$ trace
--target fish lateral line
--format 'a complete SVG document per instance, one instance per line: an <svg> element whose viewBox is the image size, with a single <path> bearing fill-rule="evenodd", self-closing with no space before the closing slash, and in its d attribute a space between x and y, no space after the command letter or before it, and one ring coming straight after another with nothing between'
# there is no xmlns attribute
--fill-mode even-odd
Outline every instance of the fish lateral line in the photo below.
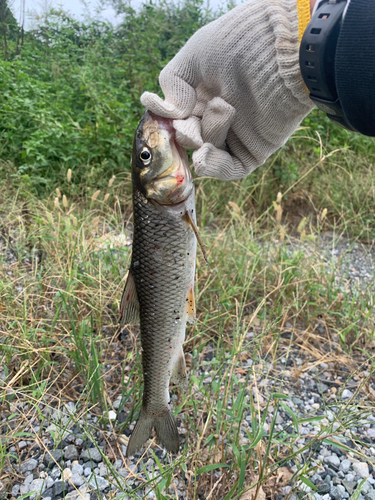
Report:
<svg viewBox="0 0 375 500"><path fill-rule="evenodd" d="M190 214L188 210L187 210L185 214L185 218L192 228L202 252L206 265L208 265L208 260L206 251L205 246L197 228L196 224Z"/></svg>

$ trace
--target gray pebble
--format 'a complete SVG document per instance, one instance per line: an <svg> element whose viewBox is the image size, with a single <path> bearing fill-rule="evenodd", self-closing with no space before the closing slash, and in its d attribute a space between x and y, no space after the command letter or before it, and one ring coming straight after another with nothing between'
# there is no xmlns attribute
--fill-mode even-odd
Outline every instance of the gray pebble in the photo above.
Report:
<svg viewBox="0 0 375 500"><path fill-rule="evenodd" d="M372 489L372 487L368 481L367 481L363 484L362 488L361 493L362 494L366 497L366 496ZM357 482L358 486L359 486L361 482L361 480L360 480Z"/></svg>
<svg viewBox="0 0 375 500"><path fill-rule="evenodd" d="M45 480L46 489L48 489L52 487L55 481L54 480L52 477L47 477Z"/></svg>
<svg viewBox="0 0 375 500"><path fill-rule="evenodd" d="M92 474L92 470L91 467L86 467L84 470L84 474L87 478L88 477Z"/></svg>
<svg viewBox="0 0 375 500"><path fill-rule="evenodd" d="M57 467L55 467L49 472L49 476L54 480L56 480L60 478L61 476L61 470Z"/></svg>
<svg viewBox="0 0 375 500"><path fill-rule="evenodd" d="M341 500L343 498L341 493L339 489L335 486L333 486L330 490L330 496L335 500Z"/></svg>
<svg viewBox="0 0 375 500"><path fill-rule="evenodd" d="M276 424L283 424L284 420L282 416L278 413L276 417ZM251 417L250 415L250 419L251 421Z"/></svg>
<svg viewBox="0 0 375 500"><path fill-rule="evenodd" d="M342 483L346 490L350 495L352 495L357 485L357 483L353 481L343 480Z"/></svg>
<svg viewBox="0 0 375 500"><path fill-rule="evenodd" d="M17 496L20 490L20 486L21 485L17 484L12 487L11 494L13 497Z"/></svg>
<svg viewBox="0 0 375 500"><path fill-rule="evenodd" d="M69 460L71 461L78 460L79 455L78 452L78 451L75 445L69 445L65 448L64 452L64 456L65 460Z"/></svg>
<svg viewBox="0 0 375 500"><path fill-rule="evenodd" d="M71 480L72 484L78 487L84 484L85 482L84 478L79 474L76 472L72 473L72 474L70 478L70 482Z"/></svg>
<svg viewBox="0 0 375 500"><path fill-rule="evenodd" d="M43 492L42 497L42 498L46 499L48 498L52 498L54 494L54 490L53 487L51 487L47 489Z"/></svg>
<svg viewBox="0 0 375 500"><path fill-rule="evenodd" d="M292 491L292 487L290 486L283 486L285 487L281 487L281 493L285 496L290 495L288 494Z"/></svg>
<svg viewBox="0 0 375 500"><path fill-rule="evenodd" d="M349 495L345 489L344 486L340 485L337 485L337 489L338 489L341 495L341 497L345 499L345 498L349 498Z"/></svg>
<svg viewBox="0 0 375 500"><path fill-rule="evenodd" d="M68 486L62 481L57 481L53 486L53 498L54 498L60 495L63 491L66 493L68 489Z"/></svg>
<svg viewBox="0 0 375 500"><path fill-rule="evenodd" d="M45 489L45 483L44 479L34 479L31 483L29 488L29 492L35 491L37 493L34 493L30 495L30 499L33 500L36 496L41 494Z"/></svg>
<svg viewBox="0 0 375 500"><path fill-rule="evenodd" d="M31 459L29 460L23 464L21 464L21 472L24 473L28 471L33 471L38 465L38 461L34 459Z"/></svg>
<svg viewBox="0 0 375 500"><path fill-rule="evenodd" d="M344 391L342 393L342 399L349 399L353 397L353 393L349 390L348 389L344 389Z"/></svg>
<svg viewBox="0 0 375 500"><path fill-rule="evenodd" d="M77 463L73 465L71 471L72 469L72 473L77 473L81 475L83 474L83 466L78 463Z"/></svg>
<svg viewBox="0 0 375 500"><path fill-rule="evenodd" d="M59 450L55 450L47 452L45 456L44 455L43 464L48 468L53 468L57 465L61 465L63 461L63 454L62 450L57 449Z"/></svg>
<svg viewBox="0 0 375 500"><path fill-rule="evenodd" d="M335 454L331 454L333 455L324 458L324 462L337 468L340 466L340 461L339 457Z"/></svg>
<svg viewBox="0 0 375 500"><path fill-rule="evenodd" d="M353 463L352 469L360 476L363 478L367 478L369 475L369 471L368 464L364 462L359 462L361 463Z"/></svg>
<svg viewBox="0 0 375 500"><path fill-rule="evenodd" d="M82 500L82 498L85 500L90 500L90 493L86 492L77 493L76 491L72 491L67 495L65 496L65 500ZM101 498L105 498L104 496Z"/></svg>
<svg viewBox="0 0 375 500"><path fill-rule="evenodd" d="M130 463L128 467L130 471L134 474L137 474L138 470L138 468L136 464L132 463Z"/></svg>
<svg viewBox="0 0 375 500"><path fill-rule="evenodd" d="M104 463L100 463L99 466L99 476L104 477L108 475L109 474L106 465Z"/></svg>
<svg viewBox="0 0 375 500"><path fill-rule="evenodd" d="M371 489L365 496L366 500L375 500L375 490L373 489Z"/></svg>
<svg viewBox="0 0 375 500"><path fill-rule="evenodd" d="M83 460L90 460L90 459L96 462L100 462L102 461L102 457L98 449L96 448L91 448L87 450L83 450L81 453L81 457L79 457Z"/></svg>
<svg viewBox="0 0 375 500"><path fill-rule="evenodd" d="M123 463L122 459L116 459L114 466L116 470L120 469L122 467Z"/></svg>
<svg viewBox="0 0 375 500"><path fill-rule="evenodd" d="M339 469L345 473L347 473L351 468L351 462L349 460L345 459L340 463Z"/></svg>
<svg viewBox="0 0 375 500"><path fill-rule="evenodd" d="M300 405L304 405L304 401L298 398L294 397L293 396L292 400L294 404L298 406Z"/></svg>
<svg viewBox="0 0 375 500"><path fill-rule="evenodd" d="M118 473L121 477L126 478L128 475L128 471L124 468L120 468L118 471Z"/></svg>
<svg viewBox="0 0 375 500"><path fill-rule="evenodd" d="M89 485L93 488L98 489L101 491L105 489L109 486L109 482L104 478L100 476L96 475L93 476L95 477L92 477L89 483Z"/></svg>

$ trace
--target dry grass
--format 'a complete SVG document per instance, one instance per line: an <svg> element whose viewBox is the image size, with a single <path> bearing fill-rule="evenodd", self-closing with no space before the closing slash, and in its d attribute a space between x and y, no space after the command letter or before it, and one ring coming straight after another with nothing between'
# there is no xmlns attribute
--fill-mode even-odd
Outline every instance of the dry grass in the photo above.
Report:
<svg viewBox="0 0 375 500"><path fill-rule="evenodd" d="M285 202L279 197L263 218L255 219L245 196L234 202L222 195L220 219L210 215L216 202L215 181L210 188L207 180L198 181L203 238L209 254L208 268L198 254L198 321L188 330L185 351L190 354L190 386L187 394L175 393L174 406L183 439L182 451L176 458L158 452L154 438L137 462L139 472L134 475L122 453L128 437L123 433L139 411L141 383L140 352L136 328L117 336L117 310L130 255L131 225L123 232L123 212L129 220L130 204L119 204L119 191L129 193L129 178L124 185L111 186L111 196L104 201L104 193L74 205L62 192L42 202L24 193L3 201L1 212L0 319L0 365L2 370L0 478L6 487L23 480L20 466L33 450L31 444L24 453L17 448L22 440L32 441L47 455L46 437L59 446L70 427L77 424L85 438L97 443L99 431L105 442L104 454L115 490L131 498L151 487L158 499L174 499L181 488L188 499L249 500L255 492L259 498L271 498L292 479L295 486L318 468L312 451L317 442L339 438L373 410L375 396L373 351L374 347L373 315L368 313L372 298L371 290L365 290L354 312L335 278L336 269L320 256L317 244L326 214L315 212L315 225L303 218L291 228L285 218ZM331 387L324 397L324 407L304 415L292 415L289 394L300 390L309 378L323 381ZM291 433L277 428L276 419L281 410L287 417L290 410ZM122 423L109 420L108 413L119 396ZM124 482L112 464L121 457L129 474ZM356 394L350 400L342 400L340 395L347 386ZM307 421L316 427L309 436L300 433ZM143 466L150 457L156 462L153 474ZM358 454L367 454L365 446L354 436ZM334 423L325 418L329 408L336 407ZM66 413L68 402L76 403L76 411ZM97 424L88 423L88 413L97 417ZM232 189L243 190L242 183L233 183ZM55 427L50 427L49 414L54 414ZM330 365L328 375L321 367L322 362Z"/></svg>

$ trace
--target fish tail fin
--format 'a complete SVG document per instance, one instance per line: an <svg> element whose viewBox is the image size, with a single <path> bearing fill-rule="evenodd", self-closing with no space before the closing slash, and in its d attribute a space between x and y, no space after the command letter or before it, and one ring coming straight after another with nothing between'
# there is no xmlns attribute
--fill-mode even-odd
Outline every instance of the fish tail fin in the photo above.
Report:
<svg viewBox="0 0 375 500"><path fill-rule="evenodd" d="M152 428L155 427L156 433L162 444L169 452L177 453L179 449L179 436L175 420L172 411L170 410L155 418L150 416L146 410L142 408L134 429L128 443L126 454L128 458L135 454L149 438Z"/></svg>
<svg viewBox="0 0 375 500"><path fill-rule="evenodd" d="M142 408L139 416L132 433L127 447L126 454L128 458L134 455L150 437L151 431L154 426L154 419Z"/></svg>
<svg viewBox="0 0 375 500"><path fill-rule="evenodd" d="M173 453L177 453L179 449L179 436L176 423L173 414L170 408L166 413L155 419L155 427L156 433L162 444L167 450Z"/></svg>

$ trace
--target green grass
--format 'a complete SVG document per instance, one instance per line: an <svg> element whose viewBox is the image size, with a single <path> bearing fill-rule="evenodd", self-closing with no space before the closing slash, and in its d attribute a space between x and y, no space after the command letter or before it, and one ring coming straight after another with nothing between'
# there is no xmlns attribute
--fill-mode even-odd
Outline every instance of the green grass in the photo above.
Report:
<svg viewBox="0 0 375 500"><path fill-rule="evenodd" d="M1 330L0 365L5 368L1 401L2 425L0 463L9 488L13 480L5 473L11 459L8 447L28 437L43 446L42 431L29 426L30 415L46 419L39 405L53 412L69 401L78 401L77 412L69 415L49 431L57 446L72 424L80 424L87 439L95 441L97 430L103 433L110 459L106 461L114 488L135 499L137 490L152 489L159 500L176 498L176 489L183 489L192 499L247 499L247 490L270 493L282 468L294 461L293 484L306 483L318 465L308 459L303 462L300 455L310 456L314 443L328 439L337 440L371 411L373 398L367 382L375 371L371 346L374 340L372 290L364 289L354 303L335 279L334 263L320 259L317 244L322 230L335 228L336 233L367 237L360 232L367 201L359 208L350 202L365 187L358 172L352 172L353 183L348 184L337 174L334 189L328 182L335 154L322 161L321 151L309 151L312 139L295 139L251 178L227 184L207 179L196 179L198 217L209 258L208 267L198 252L197 277L198 323L188 328L185 351L192 355L188 394L175 393L174 410L181 423L184 442L180 456L157 458L153 439L138 464L139 473L124 480L113 467L113 459L123 457L121 444L128 442L123 432L138 414L142 379L137 331L132 329L123 343L116 337L118 306L131 253L122 219L130 220L130 180L128 172L109 183L107 198L104 191L81 199L70 195L72 181L46 199L36 199L22 183L2 201L1 218L2 260L0 270L0 314ZM301 415L293 413L288 394L290 379L301 380L322 361L351 366L363 396L359 412L355 399L344 402L333 392L322 411ZM275 186L275 165L286 163L292 153L296 159L306 156L297 180L290 179L289 187ZM304 365L279 371L280 359L295 355L293 345L306 353ZM131 410L126 421L121 424L108 420L108 412L120 396L120 409ZM296 217L291 200L305 196L309 182L309 211ZM280 410L289 419L292 433L276 427L276 418ZM328 203L332 192L347 203L343 213ZM308 420L315 425L315 435L303 442L302 429ZM333 423L324 416L332 405L338 408ZM87 424L87 411L99 417L95 428ZM158 464L154 471L144 469L149 456ZM335 152L348 162L352 153ZM291 480L290 474L280 479L279 486ZM270 380L266 388L258 386L263 379ZM326 334L319 333L316 325L324 325ZM364 159L361 174L370 168ZM138 486L141 472L148 476ZM16 404L27 401L29 406L21 408ZM349 204L354 215L349 220ZM213 349L211 360L205 355ZM133 478L137 487L130 489ZM251 416L244 424L244 414Z"/></svg>

